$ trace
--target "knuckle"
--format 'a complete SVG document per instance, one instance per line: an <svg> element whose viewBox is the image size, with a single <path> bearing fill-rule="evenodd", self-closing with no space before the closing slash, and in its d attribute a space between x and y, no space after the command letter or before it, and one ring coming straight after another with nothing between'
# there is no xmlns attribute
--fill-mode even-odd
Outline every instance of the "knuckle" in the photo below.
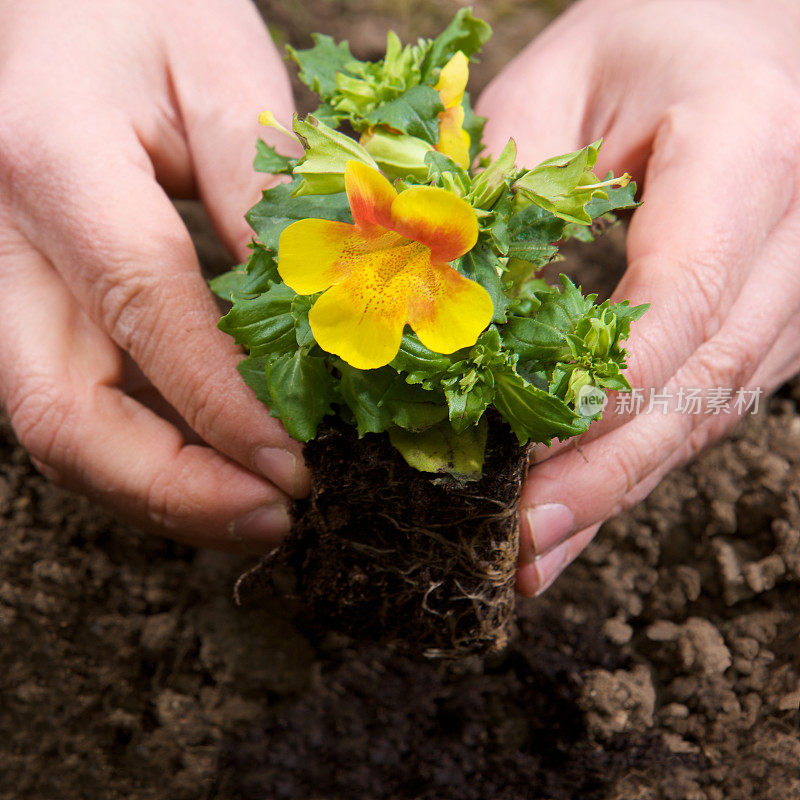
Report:
<svg viewBox="0 0 800 800"><path fill-rule="evenodd" d="M686 363L678 377L702 388L723 387L737 387L741 386L755 362L756 354L747 352L733 342L720 338L716 338L703 343Z"/></svg>
<svg viewBox="0 0 800 800"><path fill-rule="evenodd" d="M219 384L219 377L212 374L195 375L181 387L181 395L178 402L178 409L191 428L202 435L206 435L210 431L215 429L228 412L227 402L225 398L224 390Z"/></svg>
<svg viewBox="0 0 800 800"><path fill-rule="evenodd" d="M194 506L190 493L186 491L186 481L192 478L187 473L187 465L179 458L177 462L169 472L160 472L154 475L144 492L143 499L144 508L147 520L152 524L167 530L173 530L179 528L192 514Z"/></svg>
<svg viewBox="0 0 800 800"><path fill-rule="evenodd" d="M127 352L141 354L153 334L154 322L153 318L156 307L154 286L147 276L129 272L122 281L114 273L104 276L99 276L95 286L95 316L114 341Z"/></svg>

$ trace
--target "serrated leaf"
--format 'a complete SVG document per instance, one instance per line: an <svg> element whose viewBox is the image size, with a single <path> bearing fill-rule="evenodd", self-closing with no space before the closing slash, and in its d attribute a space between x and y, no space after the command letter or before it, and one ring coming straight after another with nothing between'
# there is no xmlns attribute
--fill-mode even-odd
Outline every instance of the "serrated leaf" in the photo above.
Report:
<svg viewBox="0 0 800 800"><path fill-rule="evenodd" d="M587 203L585 210L593 220L613 211L631 209L636 208L639 204L635 199L637 184L631 180L625 187L605 187L605 196L595 196ZM612 172L608 172L603 180L608 180L614 177Z"/></svg>
<svg viewBox="0 0 800 800"><path fill-rule="evenodd" d="M277 252L280 233L289 225L296 221L311 218L325 219L352 223L348 199L344 192L319 196L310 195L297 197L291 196L302 180L296 177L291 183L278 185L264 192L262 198L246 215L246 219L263 245Z"/></svg>
<svg viewBox="0 0 800 800"><path fill-rule="evenodd" d="M312 37L314 44L311 48L299 50L287 45L287 53L290 59L296 62L300 68L299 77L301 81L324 100L328 100L334 93L336 89L336 73L346 70L348 66L359 63L352 55L347 41L343 41L337 44L333 38L329 36L315 33Z"/></svg>
<svg viewBox="0 0 800 800"><path fill-rule="evenodd" d="M434 82L434 70L443 67L457 51L461 51L468 57L479 51L492 34L491 27L484 21L473 17L471 8L462 8L456 14L454 18L444 31L432 41L421 67L421 78L423 82L430 83Z"/></svg>
<svg viewBox="0 0 800 800"><path fill-rule="evenodd" d="M335 394L334 381L327 369L323 358L309 356L304 350L297 350L294 354L279 356L269 361L266 367L267 387L272 400L272 411L281 420L289 435L299 441L308 441L315 437L319 423L325 415L331 412L331 404Z"/></svg>
<svg viewBox="0 0 800 800"><path fill-rule="evenodd" d="M448 417L453 428L458 434L477 424L486 409L493 400L495 391L494 387L482 382L478 382L470 390L465 392L458 389L449 389L444 392L448 405Z"/></svg>
<svg viewBox="0 0 800 800"><path fill-rule="evenodd" d="M513 430L521 444L529 442L547 442L556 437L562 439L584 433L588 427L588 422L573 411L563 401L532 385L512 371L495 375L495 392L494 405Z"/></svg>
<svg viewBox="0 0 800 800"><path fill-rule="evenodd" d="M294 329L295 323L291 313L291 304L295 294L290 288L282 284L274 285L266 292L254 298L236 300L232 309L220 320L218 327L233 337L237 344L248 346L251 355L261 355L294 352L297 348Z"/></svg>
<svg viewBox="0 0 800 800"><path fill-rule="evenodd" d="M443 422L420 433L412 433L399 428L390 428L388 432L393 446L398 450L409 465L418 470L426 472L448 474L461 481L468 481L480 479L482 473L488 429L484 419L478 426L469 428L461 433L456 433L448 422Z"/></svg>
<svg viewBox="0 0 800 800"><path fill-rule="evenodd" d="M505 321L509 298L505 295L499 271L500 265L499 259L490 246L480 243L454 263L456 268L463 276L480 284L489 294L493 302L494 310L492 321L496 323L501 323Z"/></svg>
<svg viewBox="0 0 800 800"><path fill-rule="evenodd" d="M367 114L366 119L370 125L382 125L421 139L433 145L439 140L439 123L438 114L444 110L439 93L428 85L419 85L408 90L395 99L380 105Z"/></svg>
<svg viewBox="0 0 800 800"><path fill-rule="evenodd" d="M296 161L278 153L274 148L266 143L263 139L259 138L256 143L256 154L254 159L253 168L257 171L272 174L290 174Z"/></svg>

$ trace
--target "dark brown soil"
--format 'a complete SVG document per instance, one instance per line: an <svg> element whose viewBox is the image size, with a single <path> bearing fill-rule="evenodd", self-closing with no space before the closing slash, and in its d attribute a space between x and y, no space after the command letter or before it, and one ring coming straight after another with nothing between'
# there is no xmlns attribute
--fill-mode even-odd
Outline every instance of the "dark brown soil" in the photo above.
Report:
<svg viewBox="0 0 800 800"><path fill-rule="evenodd" d="M462 484L448 478L422 473L408 466L385 435L369 434L359 439L353 427L332 417L322 423L316 439L305 445L304 454L313 478L310 499L295 504L293 532L265 561L242 577L237 586L237 599L247 601L247 596L269 583L276 566L288 566L296 577L292 593L301 596L313 624L431 658L453 658L501 650L507 645L513 625L518 534L517 506L529 454L499 417L489 416L489 432L483 479Z"/></svg>
<svg viewBox="0 0 800 800"><path fill-rule="evenodd" d="M796 800L800 793L800 386L795 383L695 464L673 474L637 509L605 525L596 541L541 600L520 602L520 636L505 656L446 665L414 661L332 635L313 640L297 626L293 605L277 600L259 610L239 611L230 599L234 578L250 564L244 559L187 549L142 536L91 504L54 488L35 473L4 421L0 421L0 799L5 800L197 800L203 798L334 800L341 798L558 798L574 800ZM305 3L303 24L359 37L361 18L350 3ZM504 58L534 12L513 2L495 8L507 30L518 20L517 38L496 40ZM401 16L425 15L425 5L415 5ZM438 4L434 12L449 15L455 6ZM381 24L395 12L379 8Z"/></svg>

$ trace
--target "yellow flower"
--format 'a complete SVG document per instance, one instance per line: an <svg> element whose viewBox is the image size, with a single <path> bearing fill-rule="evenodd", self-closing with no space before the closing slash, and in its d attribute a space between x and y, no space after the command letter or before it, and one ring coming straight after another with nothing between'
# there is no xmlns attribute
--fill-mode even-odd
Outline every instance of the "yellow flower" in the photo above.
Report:
<svg viewBox="0 0 800 800"><path fill-rule="evenodd" d="M465 113L461 104L468 80L468 59L463 52L457 51L442 69L435 89L439 92L445 111L440 113L439 138L436 149L448 156L465 169L469 169L470 161L469 156L470 136L463 128Z"/></svg>
<svg viewBox="0 0 800 800"><path fill-rule="evenodd" d="M301 295L323 292L309 313L310 327L319 346L359 369L377 368L388 364L398 352L405 324L409 323L425 346L438 353L449 353L474 344L482 330L490 323L493 312L492 300L484 288L461 275L448 264L471 249L477 241L478 227L474 212L464 200L440 188L419 185L398 193L380 172L352 159L345 166L345 184L354 224L317 219L300 220L287 227L280 236L278 271L286 284Z"/></svg>

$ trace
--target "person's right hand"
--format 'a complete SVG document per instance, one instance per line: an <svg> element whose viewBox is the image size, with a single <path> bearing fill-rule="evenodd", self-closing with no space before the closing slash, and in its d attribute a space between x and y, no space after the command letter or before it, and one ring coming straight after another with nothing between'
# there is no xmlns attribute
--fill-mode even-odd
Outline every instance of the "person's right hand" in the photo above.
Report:
<svg viewBox="0 0 800 800"><path fill-rule="evenodd" d="M288 78L256 9L247 0L200 0L190 3L155 0L72 0L57 7L44 0L0 0L0 303L0 399L19 438L41 470L63 484L105 502L139 524L184 542L230 550L265 551L288 530L287 495L307 492L307 474L298 448L235 372L240 351L215 326L220 313L203 280L190 238L168 197L199 194L225 244L242 260L250 237L242 214L257 198L265 178L251 171L259 110L269 107L286 119L293 108Z"/></svg>
<svg viewBox="0 0 800 800"><path fill-rule="evenodd" d="M543 592L590 541L604 520L643 499L667 473L731 430L747 407L736 399L772 391L800 368L800 5L792 0L583 0L574 5L522 53L485 90L477 110L488 117L487 142L497 154L510 136L518 142L518 164L533 165L554 154L569 152L604 136L596 173L631 171L643 180L642 205L632 217L627 239L628 268L613 297L653 305L632 327L628 343L631 384L671 401L669 413L656 407L639 415L613 407L577 441L538 451L522 495L518 589L526 595ZM677 406L682 390L730 398L728 413L692 413Z"/></svg>

